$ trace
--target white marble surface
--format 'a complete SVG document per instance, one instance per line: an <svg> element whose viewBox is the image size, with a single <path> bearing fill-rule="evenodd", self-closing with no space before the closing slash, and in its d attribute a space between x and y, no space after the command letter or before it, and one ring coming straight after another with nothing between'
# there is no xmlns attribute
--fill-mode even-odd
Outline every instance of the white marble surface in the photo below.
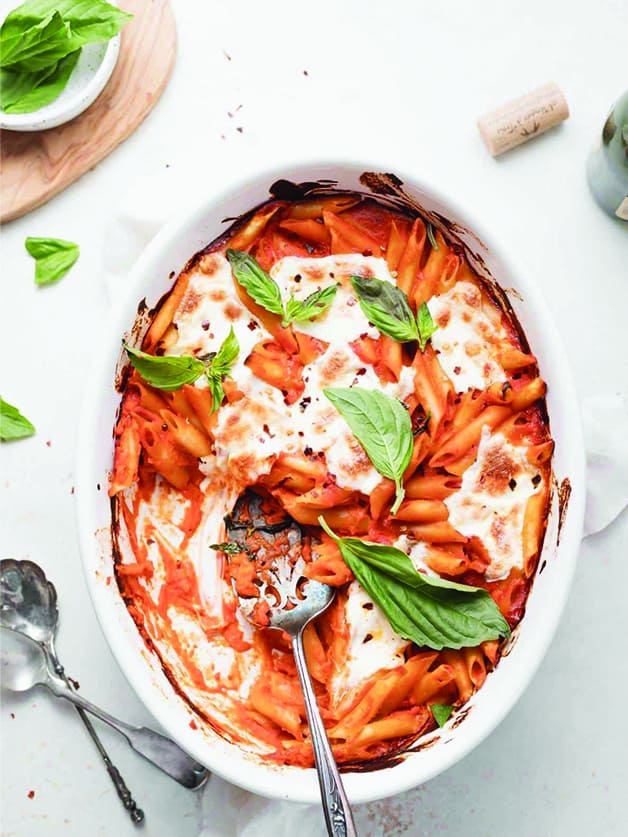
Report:
<svg viewBox="0 0 628 837"><path fill-rule="evenodd" d="M61 612L59 653L84 693L133 722L152 723L113 662L88 600L78 554L72 490L79 403L96 336L108 304L102 269L104 229L128 185L137 177L168 170L168 177L210 190L235 174L290 157L327 155L375 157L421 176L422 171L482 217L496 238L518 255L542 286L570 355L581 395L616 393L627 399L628 228L603 216L587 192L583 163L612 101L625 88L628 9L624 0L562 2L558 0L366 2L321 0L316 4L173 0L179 29L179 55L172 81L152 115L123 146L54 201L3 229L0 304L1 394L36 423L38 435L0 450L0 515L2 554L39 560L59 588ZM503 724L466 760L423 787L374 809L369 835L397 837L551 837L625 834L628 657L625 650L625 591L628 587L628 514L583 545L574 588L555 641L530 688ZM4 696L2 711L2 834L8 837L131 835L135 834L74 711L36 691L24 696ZM573 116L560 128L496 161L487 156L474 123L481 112L551 79L564 88ZM103 737L147 817L143 832L151 837L192 837L198 833L198 800L134 755L120 739L103 729ZM81 243L81 259L56 287L35 288L32 264L22 245L28 235L62 237Z"/></svg>

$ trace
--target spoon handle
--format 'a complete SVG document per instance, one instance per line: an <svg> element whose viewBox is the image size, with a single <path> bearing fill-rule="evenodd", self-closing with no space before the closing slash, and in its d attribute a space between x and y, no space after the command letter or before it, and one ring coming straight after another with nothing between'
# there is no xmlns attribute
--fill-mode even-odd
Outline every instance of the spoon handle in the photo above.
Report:
<svg viewBox="0 0 628 837"><path fill-rule="evenodd" d="M133 749L164 772L186 787L192 789L199 788L208 778L208 771L200 764L196 762L171 740L147 727L135 727L119 720L72 690L60 677L49 672L45 684L56 696L64 698L108 724L125 737Z"/></svg>
<svg viewBox="0 0 628 837"><path fill-rule="evenodd" d="M324 815L330 837L358 837L350 807L319 710L306 662L301 630L293 638L293 650L297 669L303 692L306 712L310 730L321 794Z"/></svg>
<svg viewBox="0 0 628 837"><path fill-rule="evenodd" d="M130 818L134 824L139 825L144 821L145 816L143 811L137 805L118 768L114 765L84 709L76 704L76 710L99 753L115 788L117 794L129 814ZM52 652L50 657L55 669L55 673L61 678L68 688L72 687L63 667Z"/></svg>

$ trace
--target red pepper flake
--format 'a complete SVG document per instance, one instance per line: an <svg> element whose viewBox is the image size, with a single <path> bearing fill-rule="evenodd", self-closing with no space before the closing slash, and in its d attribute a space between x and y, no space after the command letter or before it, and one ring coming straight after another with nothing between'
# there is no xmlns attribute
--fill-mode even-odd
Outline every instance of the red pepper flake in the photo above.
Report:
<svg viewBox="0 0 628 837"><path fill-rule="evenodd" d="M51 447L52 442L50 441L52 440L47 440L45 444L46 444L47 447Z"/></svg>
<svg viewBox="0 0 628 837"><path fill-rule="evenodd" d="M191 721L190 719L189 725L191 729L196 730L198 729L198 727L194 719L192 719Z"/></svg>
<svg viewBox="0 0 628 837"><path fill-rule="evenodd" d="M33 799L35 795L35 791L34 790L30 790L27 795L29 799Z"/></svg>
<svg viewBox="0 0 628 837"><path fill-rule="evenodd" d="M111 576L107 576L106 581L106 586L110 586L111 582Z"/></svg>
<svg viewBox="0 0 628 837"><path fill-rule="evenodd" d="M461 372L461 367L459 366L455 366L453 370L455 374L459 375Z"/></svg>
<svg viewBox="0 0 628 837"><path fill-rule="evenodd" d="M15 713L11 712L10 715L11 719L15 719Z"/></svg>
<svg viewBox="0 0 628 837"><path fill-rule="evenodd" d="M308 75L309 77L309 72L307 70L303 70L303 75L307 77Z"/></svg>
<svg viewBox="0 0 628 837"><path fill-rule="evenodd" d="M75 493L75 488L76 487L72 486L70 491L71 495L74 495Z"/></svg>

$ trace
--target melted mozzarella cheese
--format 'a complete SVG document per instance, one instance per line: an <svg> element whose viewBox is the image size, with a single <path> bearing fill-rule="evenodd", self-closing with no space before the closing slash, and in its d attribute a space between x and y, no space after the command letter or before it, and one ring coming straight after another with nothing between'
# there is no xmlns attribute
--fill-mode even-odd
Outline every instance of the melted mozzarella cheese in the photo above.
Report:
<svg viewBox="0 0 628 837"><path fill-rule="evenodd" d="M296 329L319 339L344 346L362 335L378 338L379 332L368 321L363 313L350 281L350 276L376 277L384 281L393 282L384 259L353 254L315 258L286 257L278 261L271 269L270 273L279 286L284 302L293 294L296 299L302 300L315 291L337 284L337 291L332 305L322 314L313 321L295 324Z"/></svg>
<svg viewBox="0 0 628 837"><path fill-rule="evenodd" d="M475 463L465 471L460 489L445 500L449 513L449 521L460 532L469 537L476 536L481 540L490 558L490 564L486 571L486 578L491 581L506 577L513 567L522 568L524 559L522 538L524 514L528 499L542 489L542 480L534 484L532 480L540 476L538 470L528 462L525 449L513 445L500 433L491 434L489 427L484 427Z"/></svg>
<svg viewBox="0 0 628 837"><path fill-rule="evenodd" d="M390 396L402 399L414 390L414 369L404 366L399 382L382 384L373 368L358 357L347 343L363 335L377 337L379 332L368 323L349 282L350 275L376 276L386 281L392 281L384 260L360 255L333 256L319 259L288 257L280 260L271 270L285 300L292 293L301 298L336 281L340 284L332 305L321 317L310 323L299 324L295 327L329 344L323 353L303 369L304 393L296 404L286 405L281 391L257 378L244 363L257 342L272 338L259 321L249 313L238 298L228 261L219 253L202 258L199 269L191 275L188 287L174 318L178 339L170 350L172 354L202 354L217 351L232 326L241 349L230 375L245 398L221 407L214 432L215 454L204 459L202 469L209 476L219 474L243 485L250 484L268 472L281 452L302 452L308 449L325 455L328 469L339 486L369 494L382 479L371 463L344 420L322 392L325 387L349 387L357 385L369 389L380 389ZM196 386L207 386L201 378Z"/></svg>
<svg viewBox="0 0 628 837"><path fill-rule="evenodd" d="M438 327L431 339L433 348L438 352L439 363L452 382L457 392L463 392L470 388L484 389L494 382L505 380L505 372L496 358L500 341L508 338L502 326L482 310L482 294L478 287L469 282L460 281L444 294L432 297L427 304L431 315Z"/></svg>
<svg viewBox="0 0 628 837"><path fill-rule="evenodd" d="M369 494L381 480L381 476L373 466L343 418L323 393L324 387L349 387L357 385L370 390L380 389L390 396L402 399L414 390L413 371L410 367L403 368L399 383L382 384L372 367L364 364L350 348L331 343L327 351L304 369L303 378L306 387L299 403L291 408L291 426L304 434L300 438L315 452L324 451L329 472L334 476L339 486Z"/></svg>
<svg viewBox="0 0 628 837"><path fill-rule="evenodd" d="M358 686L367 678L381 669L391 669L404 663L404 649L410 644L395 633L381 610L370 598L356 580L348 587L345 617L349 630L349 640L346 660L342 671L334 684L334 690L338 696Z"/></svg>
<svg viewBox="0 0 628 837"><path fill-rule="evenodd" d="M426 559L430 552L430 545L424 542L415 540L405 534L399 537L393 544L394 546L407 554L416 570L431 576L438 576L438 574L432 570L426 562Z"/></svg>
<svg viewBox="0 0 628 837"><path fill-rule="evenodd" d="M230 264L222 254L214 253L203 257L197 270L190 275L186 291L172 320L177 332L177 340L167 353L181 355L201 355L218 351L232 327L240 345L240 350L232 371L234 379L245 369L244 362L258 341L272 338L257 318L252 315L239 299L232 276Z"/></svg>

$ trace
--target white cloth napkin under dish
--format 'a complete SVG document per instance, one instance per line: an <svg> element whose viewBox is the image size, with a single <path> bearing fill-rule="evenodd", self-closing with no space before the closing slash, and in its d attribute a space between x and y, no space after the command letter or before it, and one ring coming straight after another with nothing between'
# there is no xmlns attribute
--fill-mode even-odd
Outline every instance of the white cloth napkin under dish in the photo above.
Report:
<svg viewBox="0 0 628 837"><path fill-rule="evenodd" d="M194 177L167 169L136 181L123 198L117 212L105 232L103 258L107 285L112 301L124 284L124 278L144 248L166 222L190 203L190 196L196 194L200 201L203 193ZM584 537L596 534L613 522L628 504L628 406L617 394L591 398L583 405L583 421L587 461L587 493ZM202 792L199 837L325 837L326 832L320 807L265 799L236 787L213 775ZM356 824L362 837L380 837L385 831L385 823L398 822L402 834L404 826L412 824L415 791L397 798L355 807Z"/></svg>

